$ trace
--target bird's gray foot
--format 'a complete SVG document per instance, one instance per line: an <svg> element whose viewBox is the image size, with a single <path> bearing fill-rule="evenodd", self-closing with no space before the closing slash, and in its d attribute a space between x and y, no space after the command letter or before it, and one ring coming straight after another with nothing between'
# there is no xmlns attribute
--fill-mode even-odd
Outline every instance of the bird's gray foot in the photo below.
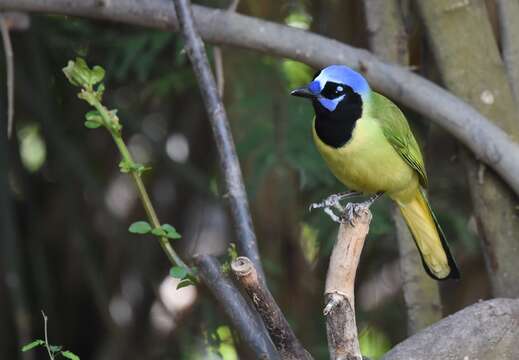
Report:
<svg viewBox="0 0 519 360"><path fill-rule="evenodd" d="M353 226L355 221L356 217L361 215L365 210L369 209L372 204L379 198L384 194L381 191L365 201L360 203L347 203L344 212L341 214L340 219L341 223L349 222L349 224Z"/></svg>
<svg viewBox="0 0 519 360"><path fill-rule="evenodd" d="M322 201L317 203L312 203L309 207L310 211L314 209L323 208L329 208L334 207L341 206L340 201L346 198L357 196L361 196L361 193L352 191L354 192L346 192L334 194L331 195Z"/></svg>

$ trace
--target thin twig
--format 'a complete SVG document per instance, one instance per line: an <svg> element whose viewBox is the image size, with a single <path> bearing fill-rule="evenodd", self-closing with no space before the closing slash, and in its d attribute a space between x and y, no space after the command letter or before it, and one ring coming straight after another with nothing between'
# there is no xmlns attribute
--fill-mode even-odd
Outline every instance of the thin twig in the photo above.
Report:
<svg viewBox="0 0 519 360"><path fill-rule="evenodd" d="M256 266L261 280L264 281L264 275L260 260L257 244L244 185L240 166L225 109L218 95L214 78L211 72L203 43L195 27L190 0L175 0L174 3L187 52L193 67L212 128L219 155L221 171L224 175L226 192L225 196L228 197L232 216L237 234L237 242L240 253L250 258Z"/></svg>
<svg viewBox="0 0 519 360"><path fill-rule="evenodd" d="M238 330L241 338L254 353L257 359L278 359L279 357L261 321L244 298L239 291L228 278L221 273L219 263L214 257L206 255L199 255L194 257L194 262L199 270L200 278L213 294L216 300L221 304L222 308L229 318L234 327Z"/></svg>
<svg viewBox="0 0 519 360"><path fill-rule="evenodd" d="M297 360L312 359L311 355L306 351L295 335L269 290L264 283L258 280L257 272L252 262L247 257L239 257L231 263L231 268L237 279L252 301L256 309L262 318L271 338L279 352L282 359L290 359Z"/></svg>
<svg viewBox="0 0 519 360"><path fill-rule="evenodd" d="M215 46L213 49L214 60L215 68L215 73L216 77L217 87L218 94L221 99L223 99L225 82L223 64L223 60L221 48L219 46Z"/></svg>
<svg viewBox="0 0 519 360"><path fill-rule="evenodd" d="M54 360L54 356L51 350L50 345L48 339L48 328L47 324L48 322L48 318L44 312L43 310L41 311L44 321L44 330L45 348L46 348L50 359L53 360Z"/></svg>
<svg viewBox="0 0 519 360"><path fill-rule="evenodd" d="M8 126L7 130L8 138L10 138L12 133L14 113L14 68L13 53L12 44L10 38L8 20L3 16L5 15L0 15L0 28L4 50L5 56L6 65L7 81L7 96L8 102L7 117L8 121L7 122Z"/></svg>
<svg viewBox="0 0 519 360"><path fill-rule="evenodd" d="M220 46L214 46L213 51L215 67L215 72L217 85L218 93L221 99L223 99L224 93L225 83L225 79L223 65L223 58L222 51ZM227 9L228 12L235 12L239 4L239 0L232 0L232 1Z"/></svg>
<svg viewBox="0 0 519 360"><path fill-rule="evenodd" d="M111 122L116 115L111 112L94 96L90 96L93 105L97 110L105 122L107 128L111 134L114 141L124 161L129 164L134 164L133 158L126 145L120 133L112 130L110 126ZM159 220L146 188L142 180L141 173L137 171L129 171L136 187L138 194L148 218L151 224L154 229L160 228L161 224ZM172 246L170 240L165 236L159 236L159 242L164 252L173 266L180 266L191 272L188 267L176 252Z"/></svg>

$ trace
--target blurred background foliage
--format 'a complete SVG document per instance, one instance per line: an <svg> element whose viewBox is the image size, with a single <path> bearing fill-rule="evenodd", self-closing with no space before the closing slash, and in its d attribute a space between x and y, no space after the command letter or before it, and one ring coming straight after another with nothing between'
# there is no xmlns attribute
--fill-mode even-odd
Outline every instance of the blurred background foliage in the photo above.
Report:
<svg viewBox="0 0 519 360"><path fill-rule="evenodd" d="M11 221L13 242L4 241L2 264L14 260L17 265L0 285L0 293L7 295L15 281L15 295L0 297L0 359L21 359L20 344L42 336L41 308L48 314L51 342L64 345L85 359L235 359L249 356L217 304L205 289L190 287L175 291L176 279L168 278L168 263L152 237L138 237L127 232L128 225L144 215L129 179L118 171L118 154L106 132L85 130L82 117L87 110L60 71L67 61L79 55L107 70L106 104L116 109L125 126L124 134L137 161L154 167L145 177L161 219L174 225L184 235L178 246L185 257L200 251L224 255L233 236L223 202L214 143L193 73L177 34L111 23L58 16L33 16L30 31L13 34L16 69L16 136L0 150L9 152L7 179L12 196ZM307 212L309 204L343 189L326 168L311 141L311 106L289 96L289 90L308 81L316 70L290 60L271 57L240 49L223 48L225 100L244 174L269 285L298 336L317 359L328 358L321 302L327 263L337 228L321 211ZM490 295L463 172L457 158L457 145L451 137L427 121L406 110L413 129L424 146L431 185L429 194L465 276L459 283L441 283L445 313L450 313ZM375 359L405 337L406 319L399 273L397 246L387 198L374 205L374 218L362 258L357 282L358 322L363 353ZM310 30L361 47L368 47L361 2L330 0L241 0L238 12ZM420 24L410 14L407 22L413 61L419 72L434 79L436 75ZM197 2L214 7L227 7L225 0ZM43 359L46 355L42 352L23 355L27 358Z"/></svg>

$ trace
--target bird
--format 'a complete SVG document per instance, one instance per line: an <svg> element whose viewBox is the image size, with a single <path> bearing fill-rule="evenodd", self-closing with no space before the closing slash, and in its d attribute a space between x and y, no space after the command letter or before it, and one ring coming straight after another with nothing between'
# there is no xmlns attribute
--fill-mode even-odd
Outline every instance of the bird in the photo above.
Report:
<svg viewBox="0 0 519 360"><path fill-rule="evenodd" d="M311 204L311 208L323 208L335 221L342 222L347 218L351 219L361 206L369 206L384 193L396 203L407 225L419 251L426 272L434 279L439 280L460 278L460 273L448 245L447 241L427 198L426 192L428 181L423 157L419 146L402 111L389 99L371 89L366 79L359 73L344 65L331 65L317 72L310 83L292 91L291 95L310 99L315 113L312 124L312 137L318 151L335 177L351 191L332 195L320 203ZM341 209L340 200L361 194L372 196L364 203L346 205L346 216L338 216L330 209L335 208Z"/></svg>

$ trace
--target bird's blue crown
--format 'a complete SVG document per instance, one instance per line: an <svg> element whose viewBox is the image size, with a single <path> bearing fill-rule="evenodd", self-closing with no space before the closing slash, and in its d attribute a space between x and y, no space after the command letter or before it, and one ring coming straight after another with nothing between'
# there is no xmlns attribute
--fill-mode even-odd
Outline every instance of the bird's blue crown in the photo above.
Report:
<svg viewBox="0 0 519 360"><path fill-rule="evenodd" d="M362 75L346 66L342 65L331 65L320 71L310 84L308 84L308 90L317 97L320 103L330 111L334 111L339 102L343 100L343 96L332 99L322 96L322 93L325 88L327 83L333 83L350 87L354 92L360 95L364 101L369 94L370 88L366 80Z"/></svg>

